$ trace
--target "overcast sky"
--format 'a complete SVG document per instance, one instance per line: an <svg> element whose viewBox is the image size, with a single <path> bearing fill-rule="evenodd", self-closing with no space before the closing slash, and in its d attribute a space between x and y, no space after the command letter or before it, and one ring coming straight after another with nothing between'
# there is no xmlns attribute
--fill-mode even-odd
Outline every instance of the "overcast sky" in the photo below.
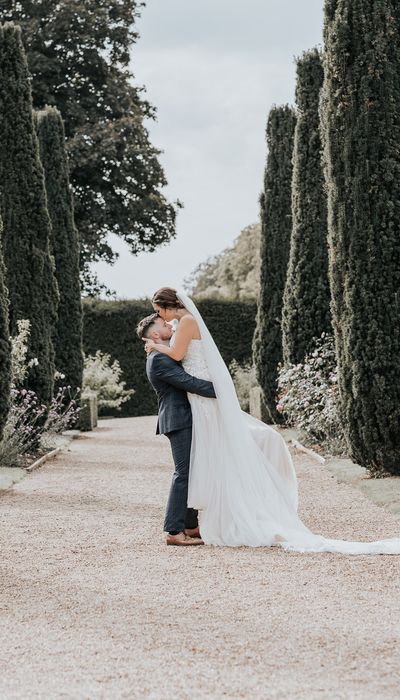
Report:
<svg viewBox="0 0 400 700"><path fill-rule="evenodd" d="M323 0L180 0L148 0L138 24L140 38L132 53L132 67L137 83L146 86L148 99L157 109L157 123L148 122L152 143L164 151L161 158L169 184L165 191L170 200L180 199L185 205L178 215L176 240L154 252L133 257L121 241L113 238L112 244L120 253L120 260L112 267L101 263L94 266L101 279L116 291L119 298L133 298L151 295L161 285L179 286L198 264L232 244L242 228L258 220L258 198L261 187L265 157L265 126L267 114L273 104L294 103L295 57L306 50L322 43Z"/></svg>

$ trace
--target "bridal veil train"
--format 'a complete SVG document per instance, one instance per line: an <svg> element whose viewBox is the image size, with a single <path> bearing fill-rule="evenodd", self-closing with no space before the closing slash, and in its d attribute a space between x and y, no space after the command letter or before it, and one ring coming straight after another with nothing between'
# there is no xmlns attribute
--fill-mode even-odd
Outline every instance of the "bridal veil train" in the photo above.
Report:
<svg viewBox="0 0 400 700"><path fill-rule="evenodd" d="M196 320L200 329L201 340L191 340L183 362L186 370L199 378L212 379L217 397L216 401L189 394L193 417L193 434L189 486L188 506L200 509L200 526L202 538L206 544L231 546L280 546L287 550L302 552L334 552L348 554L400 554L400 537L372 542L356 542L326 538L313 533L303 524L297 513L298 501L297 478L289 451L283 439L276 430L241 411L232 379L216 345L195 304L185 293L179 291L177 295L180 301Z"/></svg>

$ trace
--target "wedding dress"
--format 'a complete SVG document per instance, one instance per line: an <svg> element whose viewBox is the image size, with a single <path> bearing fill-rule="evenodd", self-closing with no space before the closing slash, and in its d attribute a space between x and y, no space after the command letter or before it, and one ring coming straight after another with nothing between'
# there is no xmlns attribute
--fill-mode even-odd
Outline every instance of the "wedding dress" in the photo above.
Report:
<svg viewBox="0 0 400 700"><path fill-rule="evenodd" d="M300 519L297 511L298 503L297 478L289 451L284 440L274 428L259 421L241 410L231 377L215 343L193 301L184 292L178 292L178 299L195 318L199 327L201 340L191 340L182 363L185 370L194 376L213 381L217 400L188 394L193 416L193 430L188 499L188 506L198 509L201 535L206 544L232 546L280 546L287 550L302 552L333 552L349 554L400 554L400 537L372 542L355 542L325 538L310 531Z"/></svg>

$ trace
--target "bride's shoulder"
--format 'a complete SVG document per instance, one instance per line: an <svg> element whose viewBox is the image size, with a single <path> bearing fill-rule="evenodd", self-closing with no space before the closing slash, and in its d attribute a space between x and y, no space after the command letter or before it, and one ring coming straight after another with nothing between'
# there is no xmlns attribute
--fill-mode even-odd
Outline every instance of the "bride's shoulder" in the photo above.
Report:
<svg viewBox="0 0 400 700"><path fill-rule="evenodd" d="M179 324L181 331L186 331L187 333L191 332L196 335L199 331L198 325L196 320L189 312L181 317Z"/></svg>
<svg viewBox="0 0 400 700"><path fill-rule="evenodd" d="M180 320L180 323L184 323L184 325L188 325L192 324L193 325L197 325L197 323L193 315L188 312L188 313L182 316Z"/></svg>

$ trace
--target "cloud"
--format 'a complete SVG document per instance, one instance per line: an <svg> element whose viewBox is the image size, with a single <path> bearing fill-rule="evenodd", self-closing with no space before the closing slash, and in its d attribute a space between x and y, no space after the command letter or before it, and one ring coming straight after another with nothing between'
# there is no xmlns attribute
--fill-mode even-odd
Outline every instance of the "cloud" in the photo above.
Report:
<svg viewBox="0 0 400 700"><path fill-rule="evenodd" d="M294 56L321 40L322 18L322 0L247 0L246 5L230 0L204 0L200 3L189 0L149 0L139 24L141 38L132 53L132 66L138 82L146 85L149 100L158 108L158 121L149 125L152 142L164 150L161 158L169 183L166 192L171 199L181 198L185 206L178 219L178 238L167 247L133 258L121 241L115 243L122 257L113 269L101 264L96 266L100 276L122 296L144 296L163 284L174 282L178 286L202 260L230 245L243 227L256 220L266 152L264 135L267 113L272 105L293 101L295 74Z"/></svg>

